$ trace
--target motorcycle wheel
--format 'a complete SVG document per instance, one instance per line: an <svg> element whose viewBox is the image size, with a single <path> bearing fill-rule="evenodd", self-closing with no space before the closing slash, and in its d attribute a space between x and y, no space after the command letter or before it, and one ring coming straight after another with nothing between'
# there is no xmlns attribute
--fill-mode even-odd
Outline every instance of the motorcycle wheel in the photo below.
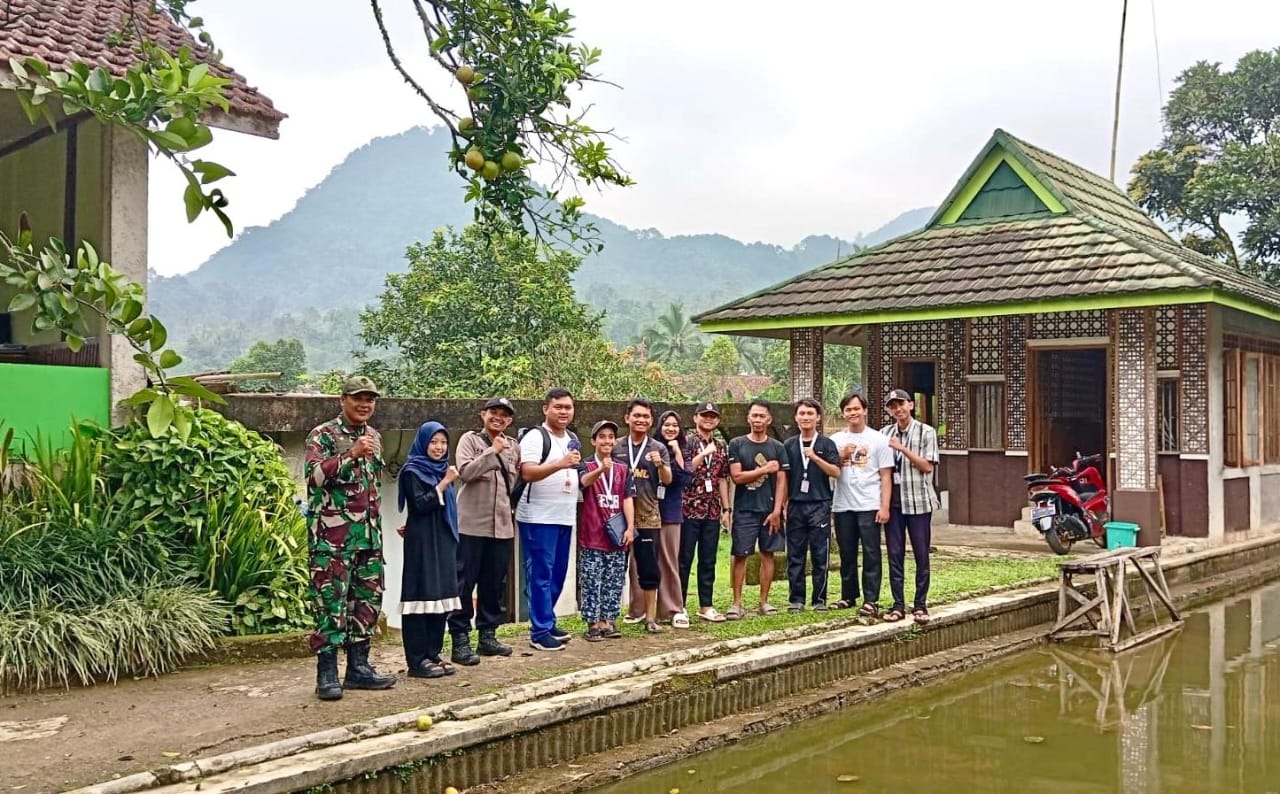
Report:
<svg viewBox="0 0 1280 794"><path fill-rule="evenodd" d="M1075 516L1057 516L1053 522L1049 530L1044 533L1045 539L1051 549L1058 555L1067 555L1075 541L1072 535L1088 534L1084 530L1083 524Z"/></svg>

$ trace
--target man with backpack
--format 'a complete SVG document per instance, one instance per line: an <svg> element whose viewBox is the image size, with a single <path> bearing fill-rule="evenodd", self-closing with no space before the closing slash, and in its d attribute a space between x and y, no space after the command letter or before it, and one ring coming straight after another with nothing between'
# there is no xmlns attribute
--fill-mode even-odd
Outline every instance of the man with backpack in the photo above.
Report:
<svg viewBox="0 0 1280 794"><path fill-rule="evenodd" d="M556 626L555 605L561 595L568 569L570 544L576 519L579 484L580 442L568 428L574 417L575 404L572 394L563 388L553 388L547 392L542 405L545 423L525 434L519 444L520 478L525 485L516 498L516 517L523 553L525 578L528 585L531 632L530 645L536 651L561 651L571 635Z"/></svg>

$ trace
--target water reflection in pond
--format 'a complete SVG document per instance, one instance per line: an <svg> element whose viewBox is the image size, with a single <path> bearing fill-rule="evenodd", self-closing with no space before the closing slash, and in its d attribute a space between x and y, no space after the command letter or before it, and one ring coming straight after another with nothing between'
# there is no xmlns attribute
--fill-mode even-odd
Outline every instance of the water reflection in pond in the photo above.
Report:
<svg viewBox="0 0 1280 794"><path fill-rule="evenodd" d="M931 686L897 694L642 775L602 790L608 794L733 792L764 794L771 792L948 792L1080 792L1171 793L1280 792L1280 588L1277 584L1188 614L1182 632L1118 656L1073 645L1047 646Z"/></svg>

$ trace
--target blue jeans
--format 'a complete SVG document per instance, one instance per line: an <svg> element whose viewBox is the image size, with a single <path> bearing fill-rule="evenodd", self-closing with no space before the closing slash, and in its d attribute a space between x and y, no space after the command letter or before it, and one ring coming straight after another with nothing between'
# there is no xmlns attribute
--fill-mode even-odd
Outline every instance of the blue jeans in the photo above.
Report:
<svg viewBox="0 0 1280 794"><path fill-rule="evenodd" d="M904 571L906 542L909 538L915 564L915 590L912 609L926 609L930 580L931 513L904 515L899 507L893 505L884 532L888 561L890 588L893 599L893 608L904 609Z"/></svg>
<svg viewBox="0 0 1280 794"><path fill-rule="evenodd" d="M562 592L567 573L572 529L569 525L546 524L517 522L520 534L525 579L528 585L531 639L536 641L545 638L556 626L555 605Z"/></svg>

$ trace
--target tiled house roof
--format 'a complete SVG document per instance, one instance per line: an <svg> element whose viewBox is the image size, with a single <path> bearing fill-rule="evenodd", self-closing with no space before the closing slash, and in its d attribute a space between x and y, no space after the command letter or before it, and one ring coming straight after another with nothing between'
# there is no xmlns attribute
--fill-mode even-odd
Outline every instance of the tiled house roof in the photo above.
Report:
<svg viewBox="0 0 1280 794"><path fill-rule="evenodd" d="M705 330L750 330L789 320L804 325L894 321L894 314L912 315L956 309L956 316L1009 307L1046 302L1114 300L1129 296L1219 291L1279 310L1280 298L1271 286L1179 245L1110 181L998 130L925 228L860 252L695 317ZM1018 167L1046 198L1047 204L1032 199L1042 211L1022 215L955 221L963 205L950 212L955 203L973 199L973 191L965 188L983 177L981 166L1001 159Z"/></svg>
<svg viewBox="0 0 1280 794"><path fill-rule="evenodd" d="M148 37L173 52L186 45L199 55L201 47L186 29L176 24L165 13L151 12L148 0L8 0L0 5L0 70L6 72L9 58L36 57L58 69L75 62L83 62L93 67L103 67L117 76L136 62L136 53L127 45L113 47L108 44L109 38L122 27L132 5L138 23ZM230 119L211 119L212 124L277 138L279 122L286 116L275 108L271 100L247 83L243 76L223 64L214 67L214 72L233 81L227 89L230 106Z"/></svg>

